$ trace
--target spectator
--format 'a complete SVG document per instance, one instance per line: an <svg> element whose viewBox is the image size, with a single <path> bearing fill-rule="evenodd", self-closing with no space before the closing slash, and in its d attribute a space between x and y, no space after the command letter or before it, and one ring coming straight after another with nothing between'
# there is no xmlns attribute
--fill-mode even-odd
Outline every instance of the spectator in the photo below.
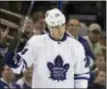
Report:
<svg viewBox="0 0 107 89"><path fill-rule="evenodd" d="M29 18L31 17L27 18L27 20L23 20L21 21L22 33L23 31L22 35L20 42L20 44L17 51L21 51L25 45L26 43L33 34L33 22L31 18ZM24 25L26 22L26 26L24 28ZM23 28L24 29L24 33L23 30ZM20 34L19 33L19 35L20 35Z"/></svg>
<svg viewBox="0 0 107 89"><path fill-rule="evenodd" d="M102 53L102 50L101 45L99 41L100 41L101 32L101 28L100 25L96 24L97 23L92 23L89 27L88 31L88 35L84 37L87 41L94 55L99 54L97 53Z"/></svg>
<svg viewBox="0 0 107 89"><path fill-rule="evenodd" d="M45 19L45 14L41 11L37 11L39 12L35 12L32 17L32 19L30 18L26 20L22 21L21 25L22 27L24 23L27 22L27 26L26 24L25 30L22 37L19 48L18 47L18 51L21 51L25 45L27 41L32 35L37 35L46 33L45 32L45 25L46 25L45 21L44 17ZM23 31L23 28L22 29Z"/></svg>
<svg viewBox="0 0 107 89"><path fill-rule="evenodd" d="M105 60L105 56L104 58L103 54L98 54L96 55L95 64L95 69L93 70L98 70L98 68L100 68L105 65L106 61Z"/></svg>
<svg viewBox="0 0 107 89"><path fill-rule="evenodd" d="M0 89L5 89L18 88L19 89L19 87L14 83L13 82L14 75L9 65L5 64L4 64L1 70L2 71L1 74L2 76L0 80Z"/></svg>
<svg viewBox="0 0 107 89"><path fill-rule="evenodd" d="M86 36L88 32L88 28L86 24L82 22L81 21L80 26L79 35L82 36Z"/></svg>
<svg viewBox="0 0 107 89"><path fill-rule="evenodd" d="M31 36L35 34L35 35L44 34L45 32L45 25L46 25L44 17L45 17L45 14L44 13L40 11L41 12L35 12L32 17L32 19L27 19L29 20L23 21L21 22L21 26L23 26L23 23L27 22L27 25L26 25L24 33L23 33L21 41L19 46L18 47L17 52L21 51L25 45L27 41ZM14 56L14 53L10 51L8 51L6 55L5 60L8 60ZM33 19L33 24L32 22ZM30 36L29 34L30 32ZM23 28L22 29L23 31ZM32 33L33 32L35 33Z"/></svg>
<svg viewBox="0 0 107 89"><path fill-rule="evenodd" d="M76 18L71 18L68 20L67 27L67 31L69 35L79 41L84 47L86 56L87 56L87 65L89 65L89 62L91 67L93 64L93 60L91 59L94 59L94 56L91 51L87 41L82 37L79 35L80 25L80 21Z"/></svg>
<svg viewBox="0 0 107 89"><path fill-rule="evenodd" d="M1 30L0 34L0 38L1 42L0 40L1 43L7 39L7 38L11 40L15 39L13 37L9 35L9 27L7 27L4 29L3 30L0 26L0 32Z"/></svg>
<svg viewBox="0 0 107 89"><path fill-rule="evenodd" d="M33 30L35 35L44 34L45 32L46 23L45 22L45 16L44 12L40 11L36 12L35 12L32 17L34 30Z"/></svg>
<svg viewBox="0 0 107 89"><path fill-rule="evenodd" d="M7 53L8 49L8 47L9 43L6 42L6 38L7 38L9 32L9 28L7 27L3 32L3 30L0 26L0 32L1 30L0 35L0 59L4 58L6 53Z"/></svg>
<svg viewBox="0 0 107 89"><path fill-rule="evenodd" d="M4 30L1 26L0 29L0 68L1 66L4 61L4 59L6 55L9 50L9 47L11 43L9 42L8 41L8 40L12 40L13 42L14 37L9 35L9 32L10 28L8 27L7 26Z"/></svg>
<svg viewBox="0 0 107 89"><path fill-rule="evenodd" d="M103 70L99 70L96 72L96 76L94 82L88 86L88 89L106 89L105 83L106 77L106 73L104 69Z"/></svg>
<svg viewBox="0 0 107 89"><path fill-rule="evenodd" d="M22 28L26 22L26 26L23 28L21 29L23 30L24 28L24 33L22 34L26 35L27 38L30 38L33 34L33 22L31 18L29 17L28 16L26 20L22 20L21 22L21 26Z"/></svg>
<svg viewBox="0 0 107 89"><path fill-rule="evenodd" d="M21 22L21 26L23 26L23 25L26 21L26 26L24 28L25 29L23 33L22 32L22 37L20 41L20 44L18 45L17 52L22 51L22 50L26 43L33 34L33 28L32 24L33 26L32 19L28 18L30 19L27 19L25 22L25 20ZM4 59L7 60L9 60L15 56L15 55L14 51L8 50L6 54ZM11 65L13 63L10 61L7 62ZM23 28L21 29L23 30ZM20 34L19 33L19 35L20 35ZM14 47L14 49L15 49L15 48Z"/></svg>
<svg viewBox="0 0 107 89"><path fill-rule="evenodd" d="M32 71L33 67L31 67L26 70L25 71L23 74L25 76L23 77L16 82L16 84L20 86L20 88L27 89L31 89L32 79Z"/></svg>
<svg viewBox="0 0 107 89"><path fill-rule="evenodd" d="M106 67L105 59L103 55L101 54L97 54L95 59L95 63L92 70L91 75L89 82L89 84L94 82L92 81L95 79L96 73L97 71L101 69L105 69Z"/></svg>
<svg viewBox="0 0 107 89"><path fill-rule="evenodd" d="M106 32L102 32L102 33L101 37L100 42L102 49L102 51L104 55L104 56L106 60Z"/></svg>

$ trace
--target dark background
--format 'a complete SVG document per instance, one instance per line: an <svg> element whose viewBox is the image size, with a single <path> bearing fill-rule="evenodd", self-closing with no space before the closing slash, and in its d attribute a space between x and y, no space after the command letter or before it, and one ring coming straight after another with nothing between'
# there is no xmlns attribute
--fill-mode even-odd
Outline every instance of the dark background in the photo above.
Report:
<svg viewBox="0 0 107 89"><path fill-rule="evenodd" d="M102 28L103 31L106 31L106 1L62 1L62 9L61 9L66 16L67 18L70 15L79 15L79 19L82 21L87 22L85 23L90 24L90 22L96 22L100 24ZM0 1L0 8L3 8L20 14L26 15L27 12L30 4L32 2L30 1ZM32 11L31 15L35 12L41 10L45 12L50 9L55 7L59 8L59 1L35 1ZM13 23L15 21L17 22L18 20L10 17L6 15L6 16L2 14L1 15L0 17L5 18L12 20L13 19ZM83 16L80 16L81 15ZM86 16L87 15L89 16Z"/></svg>

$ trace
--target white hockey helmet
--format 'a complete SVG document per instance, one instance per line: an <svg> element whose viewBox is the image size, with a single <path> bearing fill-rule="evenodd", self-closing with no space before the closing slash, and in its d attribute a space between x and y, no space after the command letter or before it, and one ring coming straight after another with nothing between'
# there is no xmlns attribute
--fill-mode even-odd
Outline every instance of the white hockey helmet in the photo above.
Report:
<svg viewBox="0 0 107 89"><path fill-rule="evenodd" d="M60 26L64 24L65 24L66 20L64 15L61 11L56 8L53 8L55 9L49 10L47 11L46 14L45 20L47 24L48 25L53 27L56 26Z"/></svg>

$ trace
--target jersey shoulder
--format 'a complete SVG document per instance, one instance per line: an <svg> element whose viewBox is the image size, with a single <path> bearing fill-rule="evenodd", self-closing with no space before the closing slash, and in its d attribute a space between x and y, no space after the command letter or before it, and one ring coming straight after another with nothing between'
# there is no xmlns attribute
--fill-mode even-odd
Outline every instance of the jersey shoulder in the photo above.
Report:
<svg viewBox="0 0 107 89"><path fill-rule="evenodd" d="M69 37L68 36L68 40L70 44L70 45L77 49L84 49L82 44L77 40L73 38Z"/></svg>
<svg viewBox="0 0 107 89"><path fill-rule="evenodd" d="M81 42L86 42L88 41L84 38L80 36L79 35L78 40Z"/></svg>
<svg viewBox="0 0 107 89"><path fill-rule="evenodd" d="M88 47L89 49L89 46L88 42L85 38L81 37L79 37L78 40L84 47Z"/></svg>
<svg viewBox="0 0 107 89"><path fill-rule="evenodd" d="M36 44L34 45L39 44L42 42L43 42L43 41L47 34L42 34L44 35L35 35L30 38L27 43L32 44L30 45Z"/></svg>

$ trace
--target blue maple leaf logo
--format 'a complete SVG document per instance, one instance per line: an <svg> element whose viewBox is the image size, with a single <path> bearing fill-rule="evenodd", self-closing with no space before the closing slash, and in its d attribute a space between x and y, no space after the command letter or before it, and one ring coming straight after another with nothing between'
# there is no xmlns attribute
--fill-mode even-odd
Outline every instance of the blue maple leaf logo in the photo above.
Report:
<svg viewBox="0 0 107 89"><path fill-rule="evenodd" d="M68 63L64 64L62 63L64 63L60 55L59 55L55 58L54 63L54 64L50 62L47 63L48 68L50 71L50 78L54 80L61 81L66 80L66 74L69 68L69 64Z"/></svg>

